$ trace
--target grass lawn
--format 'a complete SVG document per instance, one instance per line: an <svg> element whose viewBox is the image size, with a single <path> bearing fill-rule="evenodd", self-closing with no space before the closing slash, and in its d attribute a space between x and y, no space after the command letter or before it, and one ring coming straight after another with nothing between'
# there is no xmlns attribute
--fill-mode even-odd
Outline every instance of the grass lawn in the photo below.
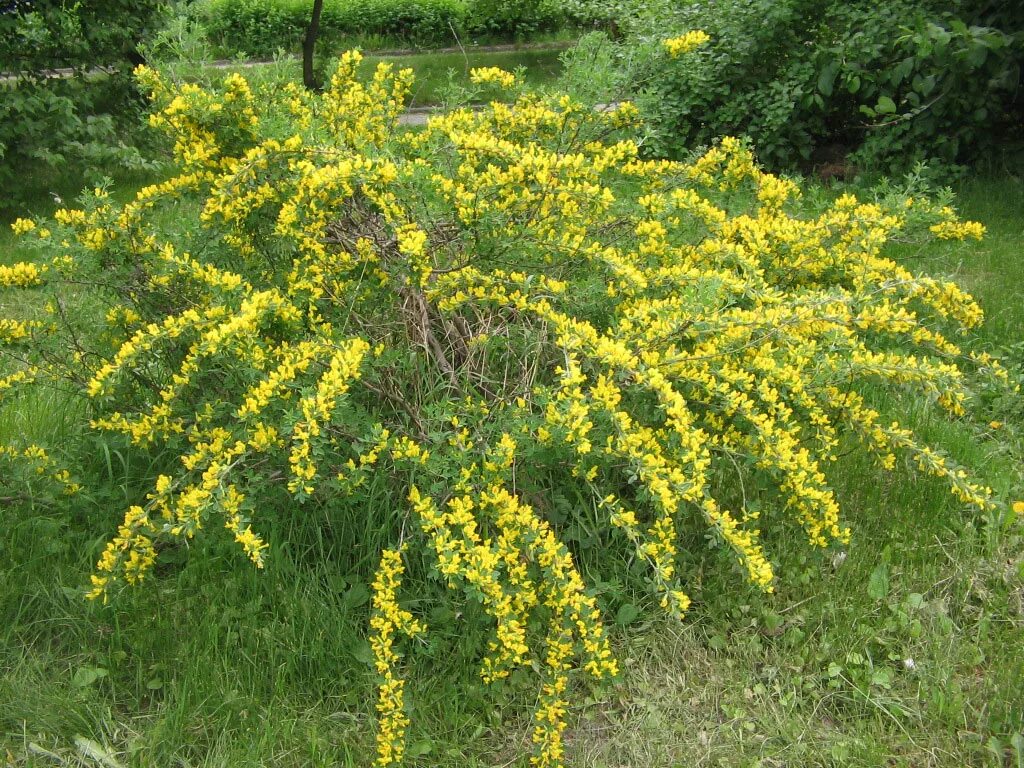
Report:
<svg viewBox="0 0 1024 768"><path fill-rule="evenodd" d="M625 672L619 685L581 692L566 742L572 766L1024 766L1024 524L1011 516L964 514L944 484L904 468L879 476L860 453L852 453L831 476L855 536L846 553L823 555L768 528L768 550L779 559L777 592L767 597L748 589L695 538L685 580L696 602L685 624L635 621L615 636ZM10 766L365 766L372 754L375 686L366 640L367 580L374 558L326 520L292 519L264 532L272 547L266 572L254 571L232 547L204 541L197 555L170 551L147 588L128 592L114 605L86 604L79 591L140 480L155 470L136 455L95 445L91 463L95 490L62 509L4 502L0 509L0 757ZM480 653L466 627L480 617L427 615L438 642L407 685L413 705L409 764L438 766L527 765L531 695L526 688L485 689L469 659ZM1024 183L1009 176L965 183L958 202L965 216L983 221L990 231L983 243L897 250L898 259L924 271L952 274L979 298L989 317L980 337L1019 377L1024 370L1022 233ZM1024 498L1020 462L1024 409L1018 397L981 397L972 419L954 423L938 418L915 398L878 391L873 402L970 467L1007 498ZM60 395L41 393L0 404L0 441L21 436L52 445L78 438L70 432L77 406ZM434 94L447 68L463 71L465 62L460 55L418 64ZM20 259L5 222L0 234L0 264ZM470 66L510 66L509 60L472 60ZM41 193L38 209L53 204Z"/></svg>
<svg viewBox="0 0 1024 768"><path fill-rule="evenodd" d="M562 48L543 48L488 52L475 51L469 48L466 53L429 53L395 56L366 55L360 66L360 75L368 79L381 61L392 62L396 68L412 68L415 74L415 81L409 99L409 107L440 105L450 85L469 86L469 69L480 67L497 67L511 71L521 71L523 83L533 88L553 84L562 72L560 57L563 52ZM172 65L168 70L183 78L220 79L233 70L255 79L302 82L301 62L293 59L283 59L276 62L264 64L204 65Z"/></svg>

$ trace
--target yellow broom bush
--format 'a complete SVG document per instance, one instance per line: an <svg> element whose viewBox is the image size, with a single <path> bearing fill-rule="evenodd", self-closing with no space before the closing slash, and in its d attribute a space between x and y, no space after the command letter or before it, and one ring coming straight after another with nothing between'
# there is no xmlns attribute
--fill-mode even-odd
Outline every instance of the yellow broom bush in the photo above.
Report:
<svg viewBox="0 0 1024 768"><path fill-rule="evenodd" d="M323 95L274 85L256 94L243 76L229 75L217 89L169 83L147 68L136 73L154 101L150 122L173 143L174 174L118 206L100 188L47 221L19 220L14 228L41 253L36 261L0 268L3 291L32 291L45 309L37 319L0 321L7 366L0 390L68 384L88 400L88 428L176 458L174 470L154 477L147 495L126 510L93 575L90 596L105 602L119 585L145 581L163 544L225 529L258 568L268 556L260 525L273 492L286 487L291 515L314 503L360 522L360 489L384 476L397 510L373 587L371 645L380 679L377 765L401 762L407 721L400 642L431 630L400 602L410 548L427 554L443 583L482 606L494 630L480 671L487 682L539 669L534 765L559 766L572 679L613 677L618 672L600 612L547 495L555 481L578 488L601 532L645 563L657 603L680 618L691 602L677 575L680 533L703 530L731 549L741 576L770 593L774 566L761 538L762 516L791 521L814 548L846 543L850 535L825 474L843 441L856 440L888 470L901 454L946 482L967 508L992 508L991 492L868 404L865 387L909 388L959 417L978 374L1006 378L995 360L961 349L961 337L983 319L978 305L953 283L913 273L883 255L892 237L976 238L983 229L928 201L862 202L847 194L816 215L801 214L797 184L762 172L743 143L728 138L688 163L640 159L630 104L597 113L565 97L524 93L509 73L480 72L477 80L512 90L510 102L435 116L422 131L396 128L412 73L381 64L369 84L355 79L358 54L344 55ZM756 510L723 490L720 469L772 492ZM7 446L6 459L33 458L54 481L74 492L74 476L28 446ZM61 296L84 289L101 311L68 312Z"/></svg>

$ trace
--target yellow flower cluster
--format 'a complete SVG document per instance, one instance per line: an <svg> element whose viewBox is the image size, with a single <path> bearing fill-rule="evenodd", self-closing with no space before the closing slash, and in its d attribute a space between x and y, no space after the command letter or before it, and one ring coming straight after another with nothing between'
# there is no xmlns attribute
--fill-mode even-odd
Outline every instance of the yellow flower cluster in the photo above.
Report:
<svg viewBox="0 0 1024 768"><path fill-rule="evenodd" d="M662 44L671 57L675 57L692 51L710 41L710 36L705 32L701 30L693 30L682 35L664 40Z"/></svg>
<svg viewBox="0 0 1024 768"><path fill-rule="evenodd" d="M506 89L514 87L517 81L516 76L512 73L497 67L470 68L470 79L473 84L495 84Z"/></svg>
<svg viewBox="0 0 1024 768"><path fill-rule="evenodd" d="M34 333L43 327L43 324L37 321L22 321L3 318L0 318L0 344L9 344L22 342L31 338Z"/></svg>
<svg viewBox="0 0 1024 768"><path fill-rule="evenodd" d="M49 452L41 446L33 444L22 447L18 447L11 445L0 445L0 456L12 461L22 462L27 465L32 475L39 477L44 477L56 483L62 490L65 495L74 495L81 490L82 486L73 479L70 471L51 456ZM12 384L24 382L25 378L16 374L0 380L0 393Z"/></svg>
<svg viewBox="0 0 1024 768"><path fill-rule="evenodd" d="M560 766L567 705L566 692L574 657L580 656L582 670L597 679L617 674L618 667L611 653L594 600L585 593L584 583L567 549L548 524L497 481L477 486L484 478L475 465L463 474L458 490L475 492L450 497L442 510L414 485L409 492L410 502L435 550L439 571L453 584L465 582L496 622L495 638L490 644L491 653L485 660L481 673L487 683L507 677L516 667L529 667L533 661L527 631L531 614L541 605L550 612L542 659L545 675L535 719L533 739L538 748L532 762L539 766ZM492 542L481 534L491 524L498 535ZM502 443L514 449L514 440L503 434Z"/></svg>
<svg viewBox="0 0 1024 768"><path fill-rule="evenodd" d="M29 287L36 286L42 283L42 277L46 270L45 265L41 267L29 262L18 262L9 266L0 264L0 287Z"/></svg>
<svg viewBox="0 0 1024 768"><path fill-rule="evenodd" d="M983 238L985 231L985 227L978 222L963 222L947 220L931 226L930 229L939 239L952 239L963 240L970 238L979 240Z"/></svg>
<svg viewBox="0 0 1024 768"><path fill-rule="evenodd" d="M409 721L404 709L404 680L395 675L400 656L394 648L395 636L400 633L412 638L425 632L425 627L407 611L400 608L397 601L397 593L404 570L402 563L402 550L384 549L373 585L373 615L369 623L374 633L371 640L375 668L381 679L377 707L378 716L377 757L374 765L382 767L402 763L405 746L405 730Z"/></svg>
<svg viewBox="0 0 1024 768"><path fill-rule="evenodd" d="M12 222L11 227L12 231L17 235L22 235L32 231L36 228L35 222L31 220L22 218L17 218Z"/></svg>
<svg viewBox="0 0 1024 768"><path fill-rule="evenodd" d="M300 487L309 495L313 492L312 481L316 473L316 466L311 456L311 439L320 435L322 427L331 417L335 410L338 401L347 391L352 380L358 378L360 363L369 347L365 341L357 338L341 344L339 349L331 356L327 370L319 380L315 393L301 400L299 406L303 419L292 430L293 444L289 457L292 475L288 488L294 492Z"/></svg>

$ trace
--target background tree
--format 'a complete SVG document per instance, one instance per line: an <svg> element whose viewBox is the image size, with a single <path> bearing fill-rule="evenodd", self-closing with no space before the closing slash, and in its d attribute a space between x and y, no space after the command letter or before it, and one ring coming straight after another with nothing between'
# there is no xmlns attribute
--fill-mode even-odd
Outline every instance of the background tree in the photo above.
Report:
<svg viewBox="0 0 1024 768"><path fill-rule="evenodd" d="M323 0L314 0L311 18L303 40L303 81L306 88L315 91L320 90L321 85L315 75L313 67L313 61L316 42L319 32L320 22L323 6Z"/></svg>
<svg viewBox="0 0 1024 768"><path fill-rule="evenodd" d="M886 5L855 0L709 0L683 4L665 0L626 0L611 7L595 2L594 20L616 23L626 38L616 48L610 66L620 79L619 92L598 97L602 100L635 97L649 131L643 147L652 155L684 157L691 150L728 134L750 137L761 160L775 169L831 170L840 176L859 171L889 173L907 171L918 161L929 161L948 170L990 155L1019 138L1024 112L1020 73L1024 58L1024 5L990 0L896 0ZM703 28L712 40L694 56L676 57L661 44L665 36ZM579 68L588 86L603 79L587 61L596 45L592 40L582 46Z"/></svg>
<svg viewBox="0 0 1024 768"><path fill-rule="evenodd" d="M72 166L80 168L109 167L111 163L142 164L142 158L125 139L125 127L139 115L140 101L136 98L129 71L143 61L138 48L161 22L167 0L115 0L111 2L79 2L72 4L51 0L34 1L15 0L0 4L0 72L4 73L0 88L0 183L13 192L7 195L8 205L23 186L8 183L29 170L35 179L43 169Z"/></svg>

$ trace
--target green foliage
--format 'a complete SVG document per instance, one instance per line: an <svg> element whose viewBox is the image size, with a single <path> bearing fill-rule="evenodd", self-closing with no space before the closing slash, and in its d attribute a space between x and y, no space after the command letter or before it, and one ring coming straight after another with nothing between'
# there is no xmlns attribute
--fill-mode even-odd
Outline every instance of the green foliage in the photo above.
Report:
<svg viewBox="0 0 1024 768"><path fill-rule="evenodd" d="M29 74L52 68L115 65L130 57L137 45L158 27L166 2L161 0L65 3L53 0L33 1L13 0L0 9L0 67L5 72Z"/></svg>
<svg viewBox="0 0 1024 768"><path fill-rule="evenodd" d="M558 0L530 0L526 3L507 0L371 0L365 3L346 0L326 0L321 21L320 39L323 46L334 52L357 43L367 48L383 48L409 45L421 47L454 46L459 41L524 40L544 33L557 32L569 24L580 25L581 19L568 15ZM229 55L269 56L281 51L297 51L310 18L311 3L301 0L208 0L195 11L207 31L210 42Z"/></svg>
<svg viewBox="0 0 1024 768"><path fill-rule="evenodd" d="M365 2L350 2L346 0L326 0L321 17L320 39L329 46L335 41L376 35L400 43L419 45L450 44L464 27L467 11L464 0L369 0ZM310 20L312 4L304 0L211 0L206 10L205 24L212 42L226 51L256 56L272 55L280 50L297 51Z"/></svg>
<svg viewBox="0 0 1024 768"><path fill-rule="evenodd" d="M567 21L560 1L552 0L471 0L467 22L467 30L473 34L500 37L526 38L539 32L549 31L560 27Z"/></svg>
<svg viewBox="0 0 1024 768"><path fill-rule="evenodd" d="M0 12L0 71L6 79L0 80L0 181L10 192L5 203L16 200L23 185L12 182L27 171L37 176L42 169L107 168L114 163L132 167L145 167L146 161L124 139L125 130L141 113L141 105L127 72L140 60L136 49L158 25L165 3L158 0L139 2L25 2L17 0ZM89 74L88 69L103 67L109 74Z"/></svg>
<svg viewBox="0 0 1024 768"><path fill-rule="evenodd" d="M908 168L917 160L934 159L949 164L972 160L1020 123L1023 103L1019 96L1022 45L1021 12L1010 4L942 3L925 0L899 0L894 3L785 1L764 0L708 2L679 5L666 2L622 4L618 20L627 37L619 63L651 128L647 146L652 153L678 156L723 134L751 136L762 160L774 167L807 167L845 160L860 168ZM659 45L662 39L689 29L704 29L713 39L704 49L674 59Z"/></svg>

